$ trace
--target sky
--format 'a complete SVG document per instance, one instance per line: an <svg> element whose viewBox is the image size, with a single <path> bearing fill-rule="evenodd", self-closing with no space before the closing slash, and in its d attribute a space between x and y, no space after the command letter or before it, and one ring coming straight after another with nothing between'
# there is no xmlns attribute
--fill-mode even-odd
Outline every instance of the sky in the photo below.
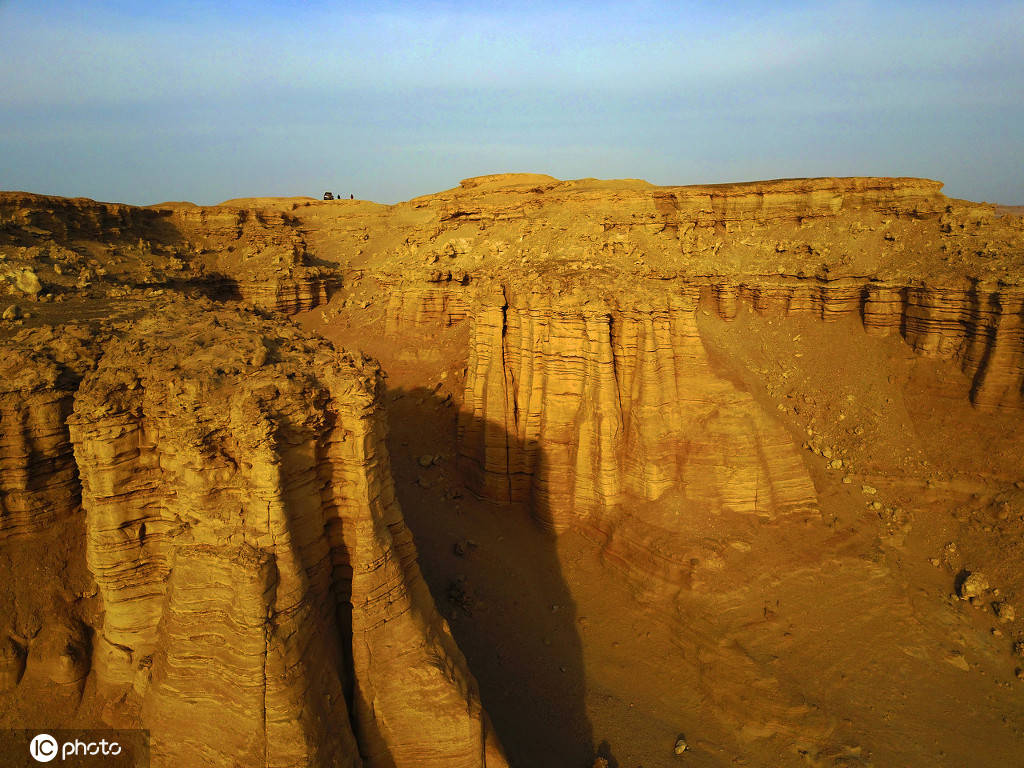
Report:
<svg viewBox="0 0 1024 768"><path fill-rule="evenodd" d="M0 188L141 204L185 199L205 205L240 196L343 194L390 203L456 186L465 177L504 172L548 173L559 178L642 178L657 184L693 184L811 176L920 176L944 181L951 197L1024 205L1024 3L989 0L762 2L506 2L422 0L418 2L185 2L0 0Z"/></svg>

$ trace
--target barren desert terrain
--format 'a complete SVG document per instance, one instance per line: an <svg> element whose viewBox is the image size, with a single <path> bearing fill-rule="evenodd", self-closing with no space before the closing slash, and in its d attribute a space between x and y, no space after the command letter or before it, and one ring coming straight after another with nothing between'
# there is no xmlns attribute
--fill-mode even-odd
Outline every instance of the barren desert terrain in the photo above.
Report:
<svg viewBox="0 0 1024 768"><path fill-rule="evenodd" d="M145 207L0 191L0 726L149 728L154 766L633 768L754 766L1001 767L1024 763L1024 210L944 197L940 182L911 178L817 178L684 187L502 173L392 206L351 199L241 198L215 206L169 203Z"/></svg>

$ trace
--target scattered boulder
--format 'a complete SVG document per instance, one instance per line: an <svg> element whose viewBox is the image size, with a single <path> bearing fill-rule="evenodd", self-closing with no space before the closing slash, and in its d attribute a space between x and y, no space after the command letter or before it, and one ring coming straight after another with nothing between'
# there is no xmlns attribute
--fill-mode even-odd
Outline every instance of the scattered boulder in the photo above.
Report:
<svg viewBox="0 0 1024 768"><path fill-rule="evenodd" d="M1015 613L1015 609L1012 604L1005 602L997 602L993 604L994 612L999 619L1004 622L1010 622L1014 621L1016 617Z"/></svg>
<svg viewBox="0 0 1024 768"><path fill-rule="evenodd" d="M30 269L25 269L18 274L15 280L15 286L18 290L27 295L34 296L42 291L42 285L37 275Z"/></svg>
<svg viewBox="0 0 1024 768"><path fill-rule="evenodd" d="M2 319L5 321L12 321L20 318L22 313L20 308L17 304L12 304L5 309L2 315Z"/></svg>
<svg viewBox="0 0 1024 768"><path fill-rule="evenodd" d="M979 598L990 589L990 585L986 576L979 572L975 572L963 571L957 581L956 587L958 596L963 600L968 600L972 598Z"/></svg>
<svg viewBox="0 0 1024 768"><path fill-rule="evenodd" d="M681 755L688 750L688 745L686 740L684 736L680 735L675 742L674 751L675 755Z"/></svg>

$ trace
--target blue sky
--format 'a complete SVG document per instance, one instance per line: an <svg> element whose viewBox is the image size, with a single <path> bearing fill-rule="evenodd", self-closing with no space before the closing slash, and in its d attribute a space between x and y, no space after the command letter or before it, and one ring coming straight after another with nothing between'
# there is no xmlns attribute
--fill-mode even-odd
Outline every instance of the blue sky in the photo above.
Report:
<svg viewBox="0 0 1024 768"><path fill-rule="evenodd" d="M642 178L665 185L824 175L916 175L945 180L947 195L1024 205L1024 2L629 2L179 2L145 3L0 0L0 188L139 203L186 199L206 204L236 196L319 194L328 190L389 203L450 187L469 176L508 171L543 172L562 178Z"/></svg>

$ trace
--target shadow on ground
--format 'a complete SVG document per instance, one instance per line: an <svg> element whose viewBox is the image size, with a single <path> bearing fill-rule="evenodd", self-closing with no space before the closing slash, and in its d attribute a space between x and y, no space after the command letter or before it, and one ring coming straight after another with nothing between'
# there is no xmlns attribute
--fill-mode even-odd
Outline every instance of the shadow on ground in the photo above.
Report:
<svg viewBox="0 0 1024 768"><path fill-rule="evenodd" d="M450 399L440 399L431 389L389 389L387 404L390 431L388 445L398 498L418 549L422 571L440 611L446 617L480 687L482 700L514 768L590 766L595 756L592 729L585 710L585 678L576 607L562 573L554 535L539 528L523 505L501 505L481 500L463 486L456 459L456 409Z"/></svg>

